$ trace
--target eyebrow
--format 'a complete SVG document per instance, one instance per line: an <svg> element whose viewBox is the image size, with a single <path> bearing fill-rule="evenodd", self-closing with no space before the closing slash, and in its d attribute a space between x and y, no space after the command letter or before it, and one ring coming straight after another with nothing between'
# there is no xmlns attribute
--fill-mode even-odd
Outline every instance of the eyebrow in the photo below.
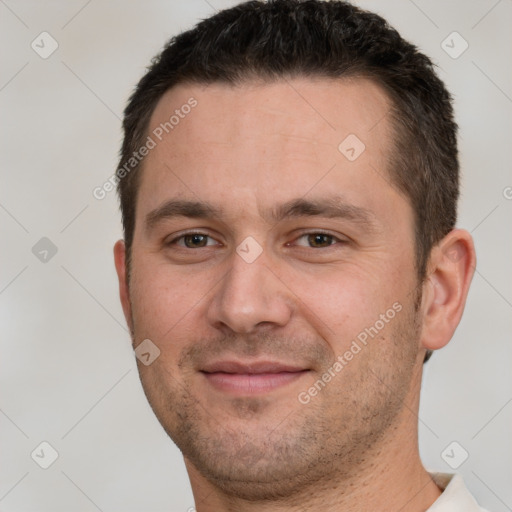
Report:
<svg viewBox="0 0 512 512"><path fill-rule="evenodd" d="M272 213L272 218L277 222L285 219L299 217L318 217L346 219L372 230L376 229L378 223L375 214L371 211L365 208L345 202L342 197L336 196L335 197L312 199L307 199L302 198L289 201L275 208Z"/></svg>
<svg viewBox="0 0 512 512"><path fill-rule="evenodd" d="M206 202L200 201L178 200L169 200L154 210L147 214L145 219L146 229L150 230L157 224L163 220L181 216L191 218L203 218L220 217L222 214L222 210Z"/></svg>
<svg viewBox="0 0 512 512"><path fill-rule="evenodd" d="M275 223L288 219L304 217L320 217L345 219L365 228L369 231L374 231L377 227L378 222L374 213L365 208L345 202L343 198L335 196L326 198L307 199L301 198L291 200L272 209L269 216L270 220ZM145 221L146 227L148 231L161 221L181 216L184 217L200 219L205 218L220 218L224 214L222 209L205 201L176 200L171 199L147 214Z"/></svg>

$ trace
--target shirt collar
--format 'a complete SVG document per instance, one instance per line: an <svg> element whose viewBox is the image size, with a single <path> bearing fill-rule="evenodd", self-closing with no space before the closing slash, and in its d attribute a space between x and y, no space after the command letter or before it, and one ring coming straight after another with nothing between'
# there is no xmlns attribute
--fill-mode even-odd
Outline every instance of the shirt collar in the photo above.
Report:
<svg viewBox="0 0 512 512"><path fill-rule="evenodd" d="M443 491L441 495L426 512L487 512L481 508L470 493L465 485L461 476L443 473L431 473L431 476L434 481Z"/></svg>

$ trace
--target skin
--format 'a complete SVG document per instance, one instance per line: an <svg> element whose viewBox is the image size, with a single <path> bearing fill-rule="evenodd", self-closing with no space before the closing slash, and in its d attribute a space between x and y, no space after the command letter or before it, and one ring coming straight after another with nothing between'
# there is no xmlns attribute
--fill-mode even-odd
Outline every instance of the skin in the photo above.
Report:
<svg viewBox="0 0 512 512"><path fill-rule="evenodd" d="M146 156L137 200L130 283L126 279L126 255L123 240L116 243L114 252L124 312L132 333L134 347L149 337L161 353L149 367L138 363L142 384L157 418L183 452L198 512L237 510L343 510L418 511L427 509L441 493L423 467L418 454L417 430L420 384L425 351L439 349L449 341L461 317L475 263L474 245L468 232L454 229L431 252L426 279L419 284L415 267L413 210L407 199L391 183L386 168L393 133L388 121L389 99L379 87L366 79L342 80L304 78L266 83L251 82L234 87L222 84L177 86L164 94L151 118L149 133L192 96L199 104ZM257 383L238 389L220 387L203 371L220 359L239 362L276 361L302 369L280 386L260 390ZM312 387L350 347L355 338L398 303L401 308L309 401L302 404L297 397ZM274 214L298 200L349 206L336 217L299 208L280 218ZM216 211L197 217L161 209L169 201L207 202ZM367 147L355 161L349 161L337 147L350 134L356 134ZM258 245L262 252L250 263L240 255L254 255ZM182 238L190 232L207 236Z"/></svg>

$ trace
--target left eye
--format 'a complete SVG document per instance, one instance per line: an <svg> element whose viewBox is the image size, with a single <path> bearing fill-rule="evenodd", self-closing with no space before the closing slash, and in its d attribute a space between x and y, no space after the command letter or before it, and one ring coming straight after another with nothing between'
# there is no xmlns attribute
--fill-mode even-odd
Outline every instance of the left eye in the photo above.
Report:
<svg viewBox="0 0 512 512"><path fill-rule="evenodd" d="M207 235L199 233L192 233L190 234L183 235L176 239L171 242L177 245L188 248L200 248L208 246L215 245L216 243L214 239Z"/></svg>
<svg viewBox="0 0 512 512"><path fill-rule="evenodd" d="M312 233L308 234L304 234L296 239L295 244L301 246L307 246L313 248L325 248L340 242L340 240L334 236L329 234L323 233Z"/></svg>

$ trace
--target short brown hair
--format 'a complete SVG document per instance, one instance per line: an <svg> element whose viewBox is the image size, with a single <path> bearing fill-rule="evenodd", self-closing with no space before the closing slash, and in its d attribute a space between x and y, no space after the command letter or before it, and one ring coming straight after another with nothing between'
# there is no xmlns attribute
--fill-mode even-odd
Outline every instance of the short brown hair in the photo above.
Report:
<svg viewBox="0 0 512 512"><path fill-rule="evenodd" d="M419 278L423 280L431 248L455 226L459 187L459 171L457 145L457 127L454 121L450 95L434 71L432 62L413 45L404 40L383 18L342 1L298 0L270 0L266 3L252 1L224 10L201 22L195 27L171 39L139 82L126 107L123 125L124 135L119 169L145 142L151 116L159 100L167 90L180 83L208 84L215 82L238 84L253 78L275 80L283 77L306 76L337 78L350 76L371 78L388 93L392 106L390 113L394 130L394 148L389 165L389 179L409 200L415 215L415 240L416 262ZM139 177L143 161L123 177L119 176L118 189L121 207L128 266L135 225L135 214Z"/></svg>

